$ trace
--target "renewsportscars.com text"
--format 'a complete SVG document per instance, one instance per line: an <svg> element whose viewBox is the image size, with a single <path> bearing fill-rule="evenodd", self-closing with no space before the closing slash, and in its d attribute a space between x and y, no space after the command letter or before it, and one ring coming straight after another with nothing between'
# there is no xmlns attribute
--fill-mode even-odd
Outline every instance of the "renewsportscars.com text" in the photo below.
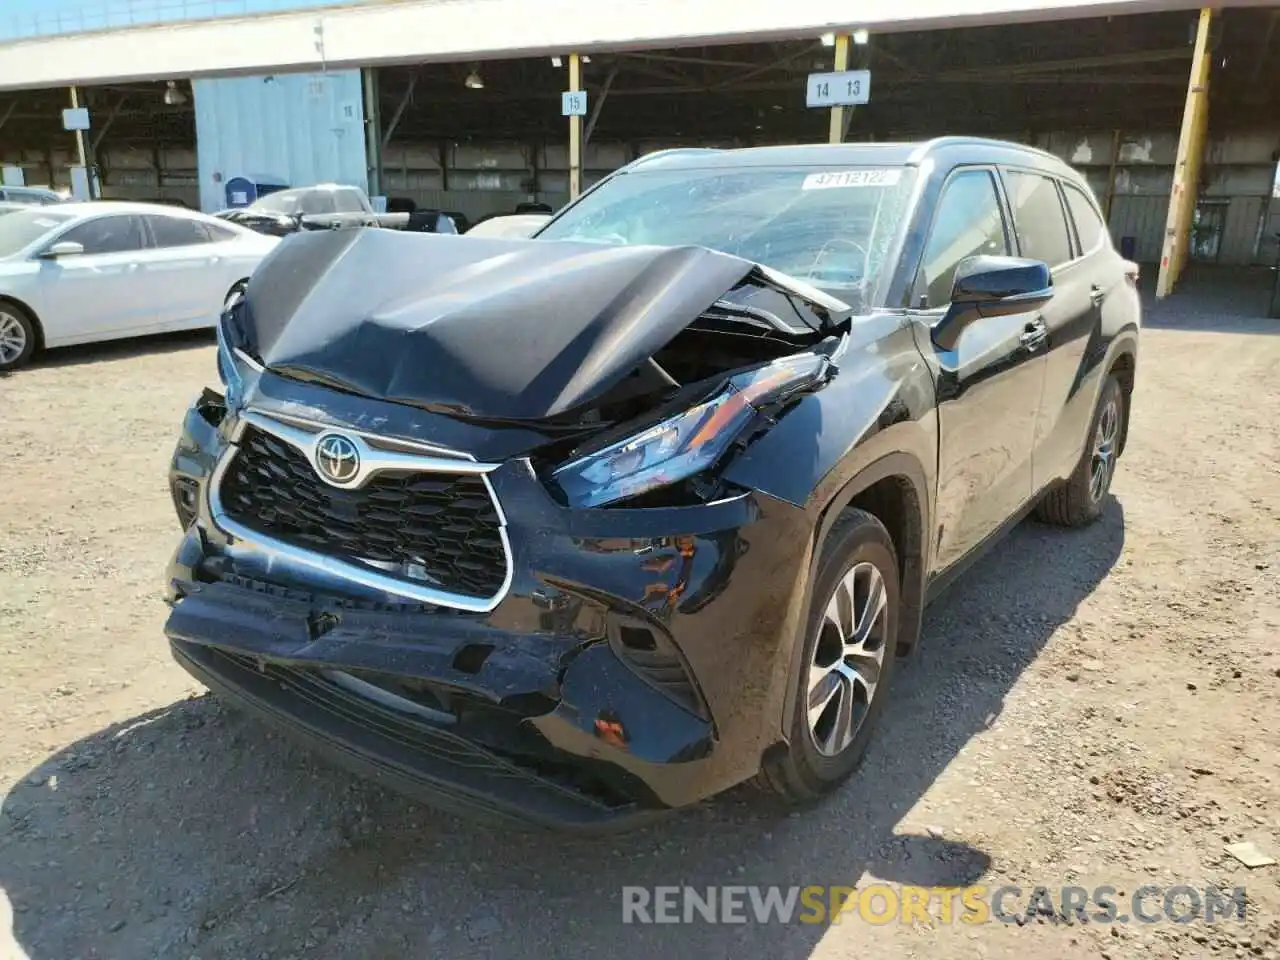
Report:
<svg viewBox="0 0 1280 960"><path fill-rule="evenodd" d="M1127 895L1119 887L1104 885L1090 889L1079 886L973 886L958 888L874 885L861 888L813 885L801 886L622 887L623 923L810 924L838 923L845 919L875 924L929 922L976 924L999 922L1014 924L1041 917L1067 918L1076 922L1107 924L1217 922L1246 919L1247 896L1244 887L1231 888L1143 885Z"/></svg>

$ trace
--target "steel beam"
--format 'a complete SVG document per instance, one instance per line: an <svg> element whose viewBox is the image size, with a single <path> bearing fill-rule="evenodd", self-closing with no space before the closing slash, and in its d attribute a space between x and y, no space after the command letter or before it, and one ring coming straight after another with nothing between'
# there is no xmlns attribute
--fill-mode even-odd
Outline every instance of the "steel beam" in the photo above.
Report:
<svg viewBox="0 0 1280 960"><path fill-rule="evenodd" d="M1161 258L1156 282L1156 298L1163 298L1171 292L1186 261L1197 194L1198 177L1206 139L1211 59L1210 38L1215 10L1206 7L1200 13L1195 45L1182 122Z"/></svg>
<svg viewBox="0 0 1280 960"><path fill-rule="evenodd" d="M1110 227L1111 216L1113 207L1116 188L1116 181L1119 159L1119 155L1123 142L1121 129L1117 128L1113 132L1112 144L1104 209L1104 222Z"/></svg>
<svg viewBox="0 0 1280 960"><path fill-rule="evenodd" d="M995 64L939 72L928 79L935 81L942 80L958 80L976 76L999 76L1008 77L1059 72L1067 70L1093 70L1119 66L1128 66L1185 61L1189 55L1184 47L1166 49L1111 53L1092 56L1003 65Z"/></svg>
<svg viewBox="0 0 1280 960"><path fill-rule="evenodd" d="M383 151L387 147L413 95L418 77L415 73L410 78L405 91L382 136L381 145Z"/></svg>
<svg viewBox="0 0 1280 960"><path fill-rule="evenodd" d="M748 61L726 60L677 55L660 54L645 52L631 55L638 58L663 62L704 66L721 67L733 67L750 70L759 65Z"/></svg>
<svg viewBox="0 0 1280 960"><path fill-rule="evenodd" d="M569 193L571 201L577 198L581 191L583 118L579 115L569 116ZM581 62L579 53L570 53L568 58L569 76L569 92L581 91Z"/></svg>
<svg viewBox="0 0 1280 960"><path fill-rule="evenodd" d="M852 108L841 106L830 107L829 143L842 143L847 129L846 118L846 112ZM849 57L850 35L846 33L840 33L835 36L834 61L834 72L849 70Z"/></svg>
<svg viewBox="0 0 1280 960"><path fill-rule="evenodd" d="M785 68L795 61L803 57L812 56L816 44L805 46L794 52L710 86L709 90L716 90L732 88L742 82L773 71Z"/></svg>
<svg viewBox="0 0 1280 960"><path fill-rule="evenodd" d="M90 148L95 156L104 137L116 120L120 115L127 98L122 94L118 99L115 105L108 114L102 125L97 131L91 142Z"/></svg>
<svg viewBox="0 0 1280 960"><path fill-rule="evenodd" d="M364 102L364 131L367 169L368 191L370 196L382 196L382 142L379 88L377 70L372 68L363 68L361 72Z"/></svg>
<svg viewBox="0 0 1280 960"><path fill-rule="evenodd" d="M592 108L582 136L584 149L589 143L604 104L607 99L613 83L619 71L619 67L616 63L611 69Z"/></svg>

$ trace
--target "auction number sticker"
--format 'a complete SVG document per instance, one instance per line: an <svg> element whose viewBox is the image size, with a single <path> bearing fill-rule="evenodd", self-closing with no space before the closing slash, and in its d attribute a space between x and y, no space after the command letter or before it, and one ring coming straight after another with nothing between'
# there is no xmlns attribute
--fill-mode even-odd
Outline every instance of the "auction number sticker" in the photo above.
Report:
<svg viewBox="0 0 1280 960"><path fill-rule="evenodd" d="M816 173L806 176L802 184L802 190L860 187L876 187L897 185L901 176L901 170L897 168L864 169Z"/></svg>

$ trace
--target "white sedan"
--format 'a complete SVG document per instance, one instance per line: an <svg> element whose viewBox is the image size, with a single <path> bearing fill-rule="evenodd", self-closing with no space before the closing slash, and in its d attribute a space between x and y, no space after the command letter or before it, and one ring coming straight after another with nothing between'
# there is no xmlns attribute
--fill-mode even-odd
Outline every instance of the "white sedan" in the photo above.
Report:
<svg viewBox="0 0 1280 960"><path fill-rule="evenodd" d="M155 204L101 201L32 207L0 216L0 371L10 370L26 362L37 349L214 326L226 301L244 287L255 267L280 241L197 212Z"/></svg>

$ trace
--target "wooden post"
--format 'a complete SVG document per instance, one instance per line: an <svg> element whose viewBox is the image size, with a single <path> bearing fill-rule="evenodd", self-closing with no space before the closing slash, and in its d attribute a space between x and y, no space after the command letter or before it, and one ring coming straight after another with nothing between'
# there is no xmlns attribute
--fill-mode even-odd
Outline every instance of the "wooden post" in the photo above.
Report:
<svg viewBox="0 0 1280 960"><path fill-rule="evenodd" d="M100 195L100 186L98 179L94 147L90 141L88 130L78 130L74 132L79 166L84 170L88 193L90 199L97 199ZM70 105L73 109L82 106L79 89L73 85L70 89Z"/></svg>
<svg viewBox="0 0 1280 960"><path fill-rule="evenodd" d="M1208 91L1211 61L1209 45L1214 10L1201 9L1181 129L1163 246L1156 287L1156 298L1163 298L1171 292L1186 261L1190 231L1195 207L1200 161L1204 150L1207 128Z"/></svg>
<svg viewBox="0 0 1280 960"><path fill-rule="evenodd" d="M575 115L569 117L569 188L570 200L576 199L581 193L583 116ZM569 91L574 92L581 91L581 65L579 53L570 53L569 58Z"/></svg>
<svg viewBox="0 0 1280 960"><path fill-rule="evenodd" d="M86 137L86 131L78 130L74 132L78 158L78 164L82 167L88 167L88 155ZM75 85L70 88L70 104L71 108L75 109L80 107L79 96L79 91Z"/></svg>
<svg viewBox="0 0 1280 960"><path fill-rule="evenodd" d="M846 128L845 113L853 107L835 106L830 108L829 142L834 144L843 142ZM846 33L840 33L835 35L834 60L833 70L837 72L849 70L849 55L850 35Z"/></svg>

